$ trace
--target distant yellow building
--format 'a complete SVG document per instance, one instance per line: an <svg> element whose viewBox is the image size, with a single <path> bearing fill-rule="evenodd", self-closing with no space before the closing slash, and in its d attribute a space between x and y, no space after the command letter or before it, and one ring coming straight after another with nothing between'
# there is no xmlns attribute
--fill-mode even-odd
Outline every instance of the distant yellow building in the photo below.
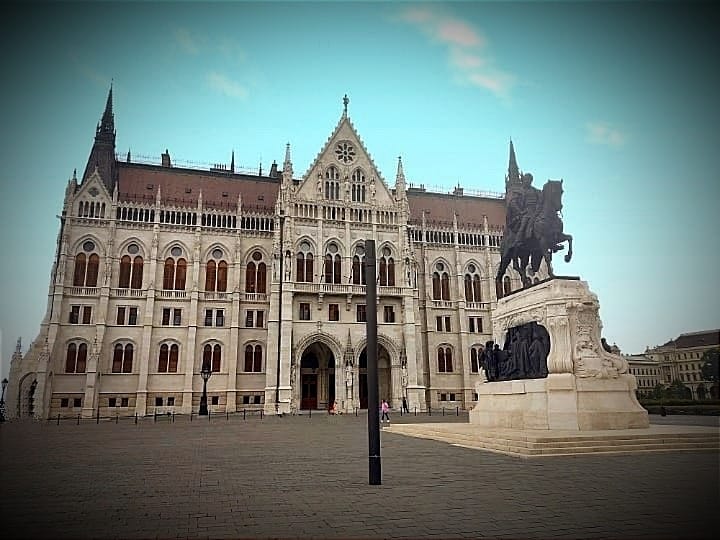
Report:
<svg viewBox="0 0 720 540"><path fill-rule="evenodd" d="M720 329L706 331L683 333L677 338L657 347L647 349L643 355L658 365L660 370L660 383L666 385L671 384L673 380L678 380L691 389L692 399L718 399L718 383L704 380L701 371L701 359L705 351L720 347Z"/></svg>

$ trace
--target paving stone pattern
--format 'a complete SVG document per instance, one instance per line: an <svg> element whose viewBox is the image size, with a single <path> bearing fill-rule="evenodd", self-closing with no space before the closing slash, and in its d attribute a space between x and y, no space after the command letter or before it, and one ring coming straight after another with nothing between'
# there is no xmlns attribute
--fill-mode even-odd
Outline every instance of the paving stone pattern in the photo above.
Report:
<svg viewBox="0 0 720 540"><path fill-rule="evenodd" d="M175 422L143 419L136 425L131 420L72 423L8 423L0 425L0 524L3 538L254 538L258 537L391 538L702 538L720 529L719 454L708 452L611 456L573 456L529 460L388 433L381 434L383 485L368 486L367 416L313 416L214 419L210 421L177 417ZM393 421L466 421L467 416L400 417L395 413Z"/></svg>

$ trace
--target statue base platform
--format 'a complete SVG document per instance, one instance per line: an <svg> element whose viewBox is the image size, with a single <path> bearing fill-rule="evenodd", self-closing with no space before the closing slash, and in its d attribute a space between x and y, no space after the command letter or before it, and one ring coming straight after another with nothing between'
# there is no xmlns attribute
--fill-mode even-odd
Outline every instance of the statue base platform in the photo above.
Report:
<svg viewBox="0 0 720 540"><path fill-rule="evenodd" d="M597 296L590 291L586 282L573 278L567 279L555 278L500 299L493 315L493 335L495 343L504 344L507 329L534 321L545 327L550 336L550 350L547 360L549 374L546 378L476 383L478 402L470 413L470 422L478 427L528 430L575 430L582 431L645 428L649 426L648 412L638 403L635 393L637 380L628 371L627 361L620 356L603 350L600 339L601 325Z"/></svg>

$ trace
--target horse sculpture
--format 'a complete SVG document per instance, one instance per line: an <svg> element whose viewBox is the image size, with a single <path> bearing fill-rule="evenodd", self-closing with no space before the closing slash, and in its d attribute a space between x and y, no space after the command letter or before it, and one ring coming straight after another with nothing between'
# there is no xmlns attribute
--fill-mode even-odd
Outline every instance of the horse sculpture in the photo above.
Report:
<svg viewBox="0 0 720 540"><path fill-rule="evenodd" d="M532 208L523 208L522 216L527 219L527 226L514 231L512 227L506 227L506 233L501 246L501 261L496 277L496 287L498 294L498 298L502 297L502 279L508 266L512 262L514 270L520 274L524 288L529 286L532 282L525 272L529 263L533 274L538 272L541 262L545 260L549 277L555 277L551 262L553 253L564 249L563 243L568 241L568 252L563 259L568 263L572 257L572 236L563 232L563 225L560 215L562 208L562 181L548 180L544 185L536 206Z"/></svg>

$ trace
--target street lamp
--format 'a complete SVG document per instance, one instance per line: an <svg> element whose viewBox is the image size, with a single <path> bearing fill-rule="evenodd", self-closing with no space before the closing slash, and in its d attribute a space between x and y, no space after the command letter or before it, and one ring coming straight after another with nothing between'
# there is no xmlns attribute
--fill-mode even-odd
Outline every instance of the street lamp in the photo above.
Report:
<svg viewBox="0 0 720 540"><path fill-rule="evenodd" d="M209 364L205 363L202 367L201 371L201 375L203 382L203 393L200 402L199 415L208 415L207 400L207 382L210 377L212 373Z"/></svg>
<svg viewBox="0 0 720 540"><path fill-rule="evenodd" d="M6 388L8 384L8 380L9 379L5 378L2 381L2 394L0 397L0 422L5 422L5 408L4 395Z"/></svg>

